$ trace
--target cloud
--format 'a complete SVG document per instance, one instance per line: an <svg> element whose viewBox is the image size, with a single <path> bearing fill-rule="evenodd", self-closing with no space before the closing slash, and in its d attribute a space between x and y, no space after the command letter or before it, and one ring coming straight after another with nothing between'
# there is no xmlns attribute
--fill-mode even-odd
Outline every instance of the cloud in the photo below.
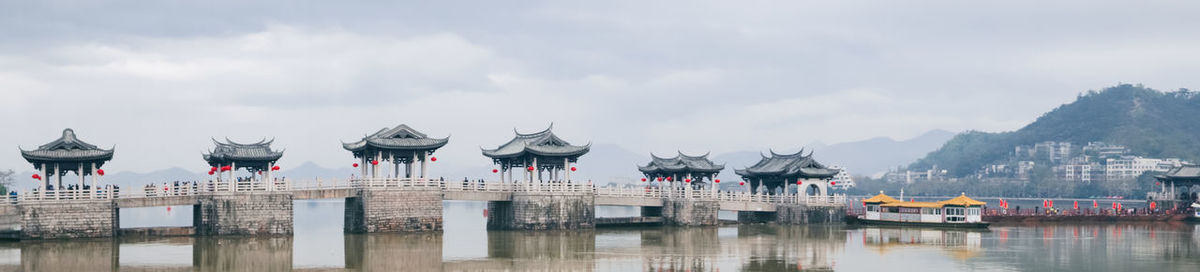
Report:
<svg viewBox="0 0 1200 272"><path fill-rule="evenodd" d="M1157 88L1197 87L1194 22L1188 4L1131 3L1100 1L1007 3L875 2L667 2L621 1L597 3L552 2L474 3L469 8L455 2L316 3L305 5L216 1L202 4L153 2L128 8L96 3L0 2L0 9L0 61L0 109L5 126L21 133L0 133L0 143L30 147L54 139L63 127L74 127L84 139L103 146L118 145L118 153L110 168L142 171L200 165L199 153L209 148L209 136L247 141L269 136L288 149L284 164L314 161L324 166L341 166L351 160L336 140L351 141L381 127L407 123L434 136L453 135L439 156L445 164L488 165L477 149L498 145L511 137L512 129L536 131L555 121L556 132L573 142L614 143L634 152L673 153L676 149L715 152L793 148L814 141L832 143L879 137L908 138L930 130L1013 130L1079 93L1121 82L1139 82ZM0 158L0 169L27 167L15 151Z"/></svg>

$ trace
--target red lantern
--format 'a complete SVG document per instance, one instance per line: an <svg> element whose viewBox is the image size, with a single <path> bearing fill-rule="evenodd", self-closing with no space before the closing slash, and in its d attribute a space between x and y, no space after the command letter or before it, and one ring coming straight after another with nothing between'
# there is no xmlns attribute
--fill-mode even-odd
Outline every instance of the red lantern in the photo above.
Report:
<svg viewBox="0 0 1200 272"><path fill-rule="evenodd" d="M836 181L832 181L831 180L830 185L835 186L836 186Z"/></svg>
<svg viewBox="0 0 1200 272"><path fill-rule="evenodd" d="M1150 204L1150 208L1151 210L1156 209L1157 205L1156 206L1156 202L1151 202Z"/></svg>
<svg viewBox="0 0 1200 272"><path fill-rule="evenodd" d="M372 160L371 163L373 165L377 165L380 163L376 160Z"/></svg>
<svg viewBox="0 0 1200 272"><path fill-rule="evenodd" d="M1073 204L1073 208L1077 210L1079 209L1078 202L1079 201L1074 201Z"/></svg>
<svg viewBox="0 0 1200 272"><path fill-rule="evenodd" d="M257 171L257 174L261 175L262 173L262 171Z"/></svg>
<svg viewBox="0 0 1200 272"><path fill-rule="evenodd" d="M208 175L212 175L215 173L213 171L209 171L208 174Z"/></svg>
<svg viewBox="0 0 1200 272"><path fill-rule="evenodd" d="M105 171L102 169L97 169L96 172L98 175L103 176L105 175Z"/></svg>
<svg viewBox="0 0 1200 272"><path fill-rule="evenodd" d="M33 174L32 177L34 179L41 180L41 179L40 175L36 174Z"/></svg>
<svg viewBox="0 0 1200 272"><path fill-rule="evenodd" d="M662 177L658 177L657 179L656 177L656 181L662 181L663 180Z"/></svg>
<svg viewBox="0 0 1200 272"><path fill-rule="evenodd" d="M667 177L666 180L668 181L672 181L673 178L671 177Z"/></svg>
<svg viewBox="0 0 1200 272"><path fill-rule="evenodd" d="M274 166L270 169L274 171L279 171L281 169L280 166Z"/></svg>
<svg viewBox="0 0 1200 272"><path fill-rule="evenodd" d="M432 157L431 156L430 161L435 162L437 161L437 158L436 157Z"/></svg>
<svg viewBox="0 0 1200 272"><path fill-rule="evenodd" d="M498 173L498 169L493 169L492 172L494 173Z"/></svg>
<svg viewBox="0 0 1200 272"><path fill-rule="evenodd" d="M354 163L351 165L355 168L359 167L359 164L358 163Z"/></svg>
<svg viewBox="0 0 1200 272"><path fill-rule="evenodd" d="M744 181L740 181L739 184L740 185L745 185L745 182Z"/></svg>
<svg viewBox="0 0 1200 272"><path fill-rule="evenodd" d="M641 179L642 182L646 182L647 180L647 178L641 178Z"/></svg>
<svg viewBox="0 0 1200 272"><path fill-rule="evenodd" d="M571 167L570 169L571 171L575 171L578 169L575 167Z"/></svg>
<svg viewBox="0 0 1200 272"><path fill-rule="evenodd" d="M801 180L797 180L796 183L797 185L801 185L802 183L802 181Z"/></svg>
<svg viewBox="0 0 1200 272"><path fill-rule="evenodd" d="M720 183L720 179L714 179L714 183Z"/></svg>
<svg viewBox="0 0 1200 272"><path fill-rule="evenodd" d="M687 179L685 179L686 184L687 183L690 183L691 181L691 179L689 178Z"/></svg>
<svg viewBox="0 0 1200 272"><path fill-rule="evenodd" d="M526 169L531 172L535 170L536 169L532 166L530 166Z"/></svg>
<svg viewBox="0 0 1200 272"><path fill-rule="evenodd" d="M215 166L211 167L210 171L216 171L219 169Z"/></svg>

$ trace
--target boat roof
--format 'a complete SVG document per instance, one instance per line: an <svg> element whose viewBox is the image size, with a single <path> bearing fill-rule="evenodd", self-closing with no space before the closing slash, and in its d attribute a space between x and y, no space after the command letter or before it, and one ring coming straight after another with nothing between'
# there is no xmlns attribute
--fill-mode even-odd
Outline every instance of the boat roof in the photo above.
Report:
<svg viewBox="0 0 1200 272"><path fill-rule="evenodd" d="M872 204L885 203L902 202L889 196L881 192L879 194L870 198L862 200L863 203Z"/></svg>
<svg viewBox="0 0 1200 272"><path fill-rule="evenodd" d="M942 203L928 202L896 202L892 203L886 203L881 205L881 207L899 207L920 208L940 208L944 206Z"/></svg>
<svg viewBox="0 0 1200 272"><path fill-rule="evenodd" d="M965 196L965 192L963 194L957 197L948 200L937 202L945 205L960 206L981 206L986 205L986 202L978 201Z"/></svg>

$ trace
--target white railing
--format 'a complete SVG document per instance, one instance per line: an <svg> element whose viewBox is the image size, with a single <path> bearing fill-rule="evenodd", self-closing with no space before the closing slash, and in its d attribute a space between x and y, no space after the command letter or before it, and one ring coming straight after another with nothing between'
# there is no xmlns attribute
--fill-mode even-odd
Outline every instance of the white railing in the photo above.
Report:
<svg viewBox="0 0 1200 272"><path fill-rule="evenodd" d="M344 180L332 179L324 180L320 179L298 182L287 179L277 179L272 182L264 182L255 180L190 182L148 186L137 189L116 188L109 186L85 190L78 189L35 191L9 196L8 203L93 200L108 200L122 198L144 198L186 196L208 193L228 193L270 191L293 191L364 188L376 188L426 190L432 189L457 192L544 192L593 193L599 197L643 198L652 199L691 199L736 202L771 203L800 203L810 205L845 205L846 197L842 194L819 196L754 194L747 192L734 192L714 191L710 189L698 189L659 187L594 187L591 183L559 182L533 183L511 183L489 182L477 180L459 181L446 181L429 179L399 178L370 178Z"/></svg>

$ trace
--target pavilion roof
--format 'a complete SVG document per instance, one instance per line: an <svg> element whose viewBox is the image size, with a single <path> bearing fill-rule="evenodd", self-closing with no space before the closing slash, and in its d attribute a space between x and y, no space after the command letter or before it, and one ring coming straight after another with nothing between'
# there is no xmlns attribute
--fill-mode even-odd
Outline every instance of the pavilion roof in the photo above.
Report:
<svg viewBox="0 0 1200 272"><path fill-rule="evenodd" d="M1155 176L1155 178L1161 181L1190 182L1200 182L1200 165L1186 164L1181 166L1173 168L1164 174Z"/></svg>
<svg viewBox="0 0 1200 272"><path fill-rule="evenodd" d="M282 155L284 151L276 151L271 149L270 145L273 141L273 139L269 141L265 139L253 144L247 144L237 143L225 138L225 143L213 139L214 144L216 145L214 149L207 153L203 154L203 158L211 164L223 164L227 162L258 162L277 161Z"/></svg>
<svg viewBox="0 0 1200 272"><path fill-rule="evenodd" d="M870 198L862 200L863 203L874 204L881 203L885 203L902 202L885 194L881 192L879 194Z"/></svg>
<svg viewBox="0 0 1200 272"><path fill-rule="evenodd" d="M651 156L652 160L645 166L639 166L638 170L644 173L655 173L659 172L678 173L700 172L701 173L716 173L725 168L724 164L716 164L706 157L710 154L706 154L698 156L690 156L678 151L676 157L666 158L657 157L652 152Z"/></svg>
<svg viewBox="0 0 1200 272"><path fill-rule="evenodd" d="M366 136L357 142L349 143L343 143L343 148L350 151L358 152L370 149L397 150L434 150L443 146L448 143L448 137L444 138L431 138L424 134L404 124L401 124L393 128L384 128L375 133Z"/></svg>
<svg viewBox="0 0 1200 272"><path fill-rule="evenodd" d="M552 130L553 124L545 130L535 133L525 134L518 132L514 129L515 137L506 143L494 149L482 149L483 155L495 159L522 157L527 155L542 156L567 157L576 157L587 153L590 149L591 143L581 146L573 145L553 134Z"/></svg>
<svg viewBox="0 0 1200 272"><path fill-rule="evenodd" d="M62 132L62 137L41 146L33 150L20 150L23 157L28 161L35 164L45 162L74 162L97 161L101 162L111 160L115 148L103 149L78 139L75 133L72 129L68 128Z"/></svg>
<svg viewBox="0 0 1200 272"><path fill-rule="evenodd" d="M763 155L761 160L753 165L743 169L735 169L735 173L744 177L779 177L820 178L831 178L837 174L840 170L828 168L814 160L811 152L807 155L803 155L803 149L798 152L793 154L779 154L772 151L770 157Z"/></svg>
<svg viewBox="0 0 1200 272"><path fill-rule="evenodd" d="M965 196L965 192L963 194L957 197L948 200L942 201L937 202L945 205L962 206L981 206L986 205L986 202L978 201Z"/></svg>

